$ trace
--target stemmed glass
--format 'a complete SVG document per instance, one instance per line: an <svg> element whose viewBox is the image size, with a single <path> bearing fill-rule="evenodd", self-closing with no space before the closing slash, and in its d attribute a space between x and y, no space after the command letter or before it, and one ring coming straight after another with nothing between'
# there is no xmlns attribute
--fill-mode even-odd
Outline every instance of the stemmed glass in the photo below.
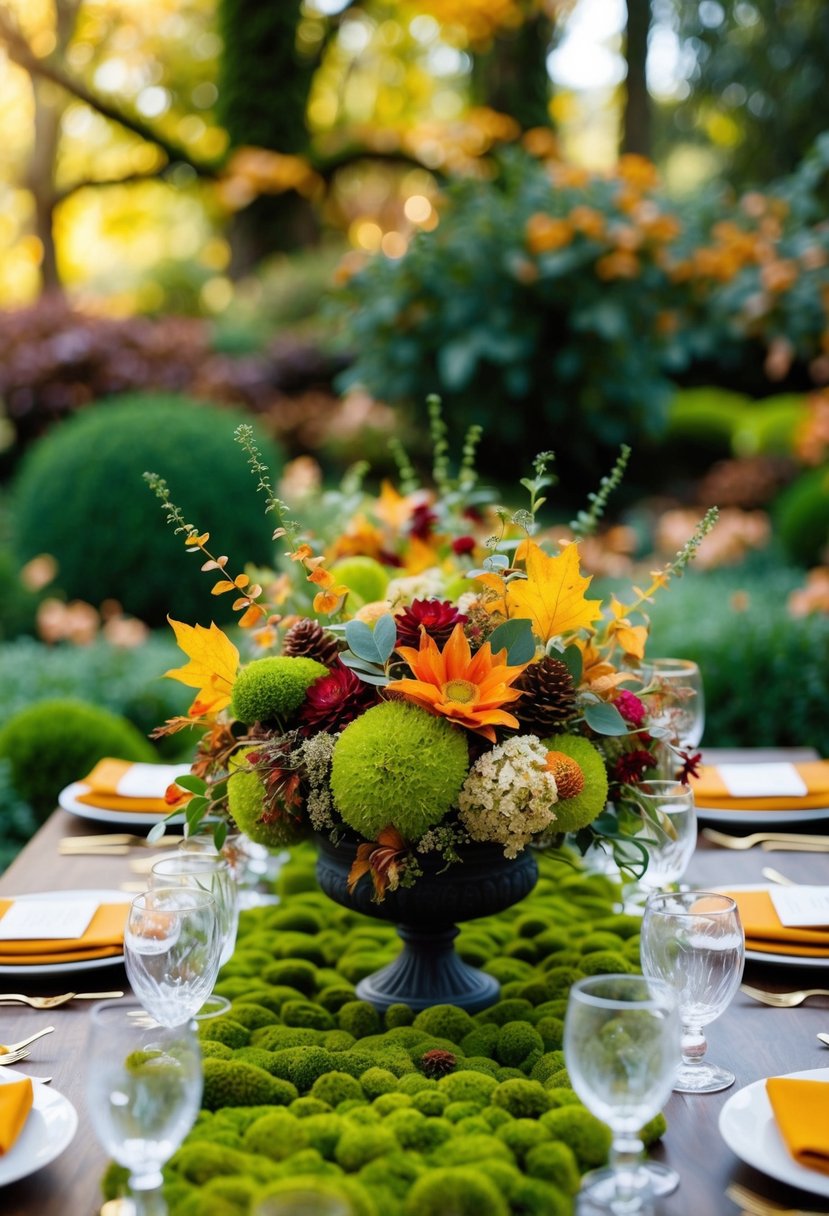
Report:
<svg viewBox="0 0 829 1216"><path fill-rule="evenodd" d="M704 696L701 672L697 664L690 660L670 658L658 658L642 665L639 670L645 688L652 688L647 697L650 723L665 730L673 744L684 749L695 749L702 739L704 728Z"/></svg>
<svg viewBox="0 0 829 1216"><path fill-rule="evenodd" d="M161 1192L162 1180L161 1168L176 1150L195 1121L202 1095L201 1053L192 1023L169 1027L160 1026L135 1000L96 1003L90 1012L87 1089L90 1118L99 1141L115 1161L128 1169L131 1210L135 1216L164 1216L168 1211Z"/></svg>
<svg viewBox="0 0 829 1216"><path fill-rule="evenodd" d="M644 975L665 981L675 993L682 1024L682 1060L674 1086L675 1091L687 1093L709 1093L727 1088L735 1082L734 1072L704 1060L707 1045L703 1028L722 1014L732 999L741 981L744 962L744 933L735 901L726 895L693 891L680 893L653 893L646 903L641 933L641 964Z"/></svg>
<svg viewBox="0 0 829 1216"><path fill-rule="evenodd" d="M221 946L219 965L223 966L232 956L236 940L239 918L238 891L228 862L219 855L180 853L161 859L153 865L150 876L150 889L179 886L205 890L212 895L216 903ZM201 1008L196 1020L220 1015L230 1009L230 1001L213 993Z"/></svg>
<svg viewBox="0 0 829 1216"><path fill-rule="evenodd" d="M178 1027L191 1020L211 993L218 970L222 944L219 928L216 902L208 891L185 887L164 887L145 892L132 900L124 932L124 956L127 975L134 992L143 1007L161 1026Z"/></svg>
<svg viewBox="0 0 829 1216"><path fill-rule="evenodd" d="M647 853L647 869L625 892L625 901L631 910L640 910L650 892L667 889L681 879L692 857L697 842L697 822L693 793L689 786L670 780L645 781L629 788L621 801L622 813L620 824L627 836L638 842ZM617 843L616 857L634 864L642 862L641 852L623 840Z"/></svg>
<svg viewBox="0 0 829 1216"><path fill-rule="evenodd" d="M585 1176L581 1191L592 1203L618 1214L645 1211L653 1195L670 1193L678 1183L676 1172L658 1163L642 1161L641 1129L662 1107L671 1090L679 1056L679 1023L674 996L663 982L638 975L615 974L593 976L576 982L571 988L565 1019L564 1042L565 1063L575 1091L590 1111L609 1126L613 1136L609 1166Z"/></svg>
<svg viewBox="0 0 829 1216"><path fill-rule="evenodd" d="M273 879L290 856L285 849L274 855L265 847L254 842L244 833L238 831L227 833L221 849L217 849L211 833L206 832L184 837L179 846L179 851L221 856L227 861L236 885L240 910L279 902L278 897L272 894L261 893L256 889L259 883L267 878Z"/></svg>

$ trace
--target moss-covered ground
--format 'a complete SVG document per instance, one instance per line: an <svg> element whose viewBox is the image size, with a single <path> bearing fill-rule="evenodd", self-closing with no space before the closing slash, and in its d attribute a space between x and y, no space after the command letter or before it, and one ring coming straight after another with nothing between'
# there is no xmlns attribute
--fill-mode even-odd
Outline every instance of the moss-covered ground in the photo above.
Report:
<svg viewBox="0 0 829 1216"><path fill-rule="evenodd" d="M216 987L233 1002L229 1014L201 1024L205 1082L203 1108L196 1125L165 1171L170 1216L249 1216L266 1195L299 1189L338 1196L351 1216L560 1216L571 1212L581 1173L606 1161L610 1133L582 1106L569 1084L562 1051L563 1022L569 985L585 973L638 970L638 920L613 912L618 890L605 876L588 876L545 855L539 855L540 881L531 896L506 913L462 925L457 947L465 960L493 974L502 984L500 1001L474 1017L450 1005L415 1013L399 1004L382 1016L355 996L355 983L396 956L400 943L392 926L348 912L328 900L315 886L313 853L303 846L280 875L281 904L243 912L236 951ZM647 1142L660 1136L665 1123L660 1115L646 1129ZM121 1178L113 1168L105 1183L112 1195Z"/></svg>

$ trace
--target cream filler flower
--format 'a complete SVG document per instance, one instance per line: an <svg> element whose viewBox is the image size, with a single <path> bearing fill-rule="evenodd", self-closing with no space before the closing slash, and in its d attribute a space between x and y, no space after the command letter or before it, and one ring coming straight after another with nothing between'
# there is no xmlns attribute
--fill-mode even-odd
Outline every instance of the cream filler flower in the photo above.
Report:
<svg viewBox="0 0 829 1216"><path fill-rule="evenodd" d="M549 749L534 735L523 735L511 738L480 757L472 767L461 789L458 800L460 820L473 840L503 844L505 857L514 858L536 836L550 826L556 818L554 807L558 799L557 782L548 765Z"/></svg>

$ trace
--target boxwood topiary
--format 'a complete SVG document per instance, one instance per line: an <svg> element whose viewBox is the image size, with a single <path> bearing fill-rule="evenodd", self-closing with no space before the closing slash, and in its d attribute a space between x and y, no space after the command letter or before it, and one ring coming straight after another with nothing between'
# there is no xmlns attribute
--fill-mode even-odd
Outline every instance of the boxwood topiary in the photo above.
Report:
<svg viewBox="0 0 829 1216"><path fill-rule="evenodd" d="M125 718L99 707L67 698L40 701L22 710L11 718L0 731L0 756L8 759L15 788L42 822L54 809L58 795L63 788L86 775L99 760L106 756L115 756L126 760L151 762L159 758L151 745Z"/></svg>
<svg viewBox="0 0 829 1216"><path fill-rule="evenodd" d="M158 504L141 477L148 469L169 480L172 497L189 521L214 535L218 552L232 554L234 561L265 564L272 560L271 527L257 499L244 456L232 441L236 425L251 420L239 411L199 403L180 395L136 394L98 403L52 429L25 457L12 492L17 524L16 548L22 561L48 551L59 563L58 584L66 595L98 604L114 597L131 613L152 625L164 625L167 614L188 622L232 619L231 597L211 597L211 581L194 569L190 577L171 577L171 572L182 569L182 540L166 527ZM265 435L255 435L265 463L275 468L279 462L278 452Z"/></svg>

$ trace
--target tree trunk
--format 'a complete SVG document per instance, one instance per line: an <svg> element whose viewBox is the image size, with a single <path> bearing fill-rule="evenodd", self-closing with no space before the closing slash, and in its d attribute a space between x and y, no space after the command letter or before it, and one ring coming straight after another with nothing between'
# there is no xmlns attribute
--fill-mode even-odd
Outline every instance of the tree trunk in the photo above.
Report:
<svg viewBox="0 0 829 1216"><path fill-rule="evenodd" d="M551 83L547 67L547 60L554 36L554 23L541 12L529 18L517 29L499 32L488 51L473 54L472 85L474 100L514 118L524 130L550 124L549 104L551 92Z"/></svg>
<svg viewBox="0 0 829 1216"><path fill-rule="evenodd" d="M626 95L623 122L622 152L635 154L651 157L651 109L646 77L648 38L651 15L650 0L627 0L627 31L625 55L627 67Z"/></svg>
<svg viewBox="0 0 829 1216"><path fill-rule="evenodd" d="M42 247L41 288L43 292L59 293L63 290L58 268L54 231L55 189L54 170L60 136L60 124L65 105L52 84L33 78L32 83L34 103L34 144L27 172L27 184L34 197L35 233Z"/></svg>

